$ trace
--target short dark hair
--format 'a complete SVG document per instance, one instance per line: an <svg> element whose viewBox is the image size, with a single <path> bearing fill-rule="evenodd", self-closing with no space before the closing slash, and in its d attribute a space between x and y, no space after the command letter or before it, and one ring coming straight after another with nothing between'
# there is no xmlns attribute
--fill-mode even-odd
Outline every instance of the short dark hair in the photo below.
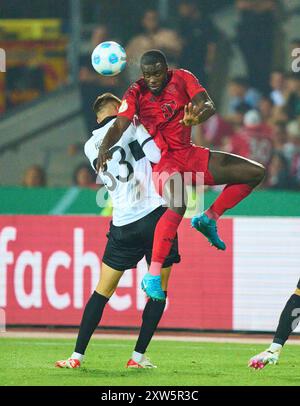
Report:
<svg viewBox="0 0 300 406"><path fill-rule="evenodd" d="M242 76L235 76L237 77L233 77L230 81L230 82L246 88L248 88L250 86L249 81L250 80L246 77Z"/></svg>
<svg viewBox="0 0 300 406"><path fill-rule="evenodd" d="M111 93L105 93L99 96L98 96L93 105L93 110L95 114L97 114L108 104L112 102L114 102L120 104L121 104L121 100L116 96Z"/></svg>
<svg viewBox="0 0 300 406"><path fill-rule="evenodd" d="M72 176L73 183L74 185L78 184L77 178L80 171L83 169L88 170L86 171L90 174L93 181L94 182L96 177L95 173L92 169L90 165L84 162L83 162L79 164L75 169Z"/></svg>
<svg viewBox="0 0 300 406"><path fill-rule="evenodd" d="M155 65L156 63L160 63L165 66L167 66L167 59L165 55L162 51L154 49L153 49L144 53L141 58L140 64L143 65Z"/></svg>
<svg viewBox="0 0 300 406"><path fill-rule="evenodd" d="M274 68L273 70L272 68L271 74L278 73L282 75L285 75L286 73L286 71L284 69L280 68Z"/></svg>
<svg viewBox="0 0 300 406"><path fill-rule="evenodd" d="M23 180L22 184L25 186L26 186L26 176L29 171L33 170L37 172L38 172L40 178L40 182L39 186L41 187L45 187L47 184L47 177L45 169L42 166L35 164L26 169Z"/></svg>

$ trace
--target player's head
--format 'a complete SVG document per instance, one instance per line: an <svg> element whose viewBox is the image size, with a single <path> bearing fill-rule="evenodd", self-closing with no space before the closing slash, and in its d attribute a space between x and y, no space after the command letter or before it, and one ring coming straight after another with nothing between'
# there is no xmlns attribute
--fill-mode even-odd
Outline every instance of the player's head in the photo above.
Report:
<svg viewBox="0 0 300 406"><path fill-rule="evenodd" d="M105 119L106 117L113 116L117 115L119 108L121 104L121 100L116 96L111 93L105 93L99 96L98 96L93 105L93 110L96 115L97 119L98 124L99 123Z"/></svg>
<svg viewBox="0 0 300 406"><path fill-rule="evenodd" d="M156 50L149 50L142 55L140 63L145 82L150 91L154 94L159 94L165 86L167 82L167 78L168 66L167 62L166 57L162 51Z"/></svg>

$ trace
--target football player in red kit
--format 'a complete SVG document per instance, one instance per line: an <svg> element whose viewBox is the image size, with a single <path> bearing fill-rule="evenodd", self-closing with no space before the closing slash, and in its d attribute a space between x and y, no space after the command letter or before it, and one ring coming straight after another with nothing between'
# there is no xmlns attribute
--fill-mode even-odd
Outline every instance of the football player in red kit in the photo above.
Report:
<svg viewBox="0 0 300 406"><path fill-rule="evenodd" d="M141 69L144 77L131 85L125 94L116 120L107 133L99 150L97 169L103 169L106 161L111 158L109 149L117 142L136 116L154 138L157 144L162 149L162 157L159 163L153 167L154 180L156 173L168 173L168 179L163 186L164 197L168 197L168 208L157 224L155 231L152 259L149 271L143 279L142 287L150 298L164 301L164 294L161 288L160 272L162 264L168 254L180 223L186 210L185 199L181 199L182 204L178 204L178 197L175 192L174 180L182 182L182 188L184 192L184 173L192 173L195 182L197 173L202 173L205 185L227 185L210 208L192 219L192 226L206 236L210 243L219 249L225 250L225 244L218 236L216 224L219 217L227 210L233 207L251 193L253 189L262 181L265 175L265 168L260 164L238 156L192 145L191 140L191 126L200 124L210 118L215 112L214 104L206 91L192 73L182 69L175 69L169 70L165 56L160 50L150 50L143 54L141 61Z"/></svg>

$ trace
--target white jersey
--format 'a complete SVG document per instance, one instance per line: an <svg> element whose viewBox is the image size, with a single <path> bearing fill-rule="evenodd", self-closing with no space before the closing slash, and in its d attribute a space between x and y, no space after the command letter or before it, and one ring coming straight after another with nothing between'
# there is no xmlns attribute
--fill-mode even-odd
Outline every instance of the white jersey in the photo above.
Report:
<svg viewBox="0 0 300 406"><path fill-rule="evenodd" d="M98 183L103 183L107 189L111 197L113 205L113 224L116 226L122 226L136 221L144 217L160 206L164 204L164 200L156 192L152 177L152 169L149 160L156 163L160 160L160 151L151 136L142 125L137 125L131 124L123 134L120 140L110 149L112 153L112 159L108 161L104 172L99 172ZM84 149L86 155L95 171L99 148L105 135L116 119L112 119L100 128L93 131L93 135L86 143Z"/></svg>

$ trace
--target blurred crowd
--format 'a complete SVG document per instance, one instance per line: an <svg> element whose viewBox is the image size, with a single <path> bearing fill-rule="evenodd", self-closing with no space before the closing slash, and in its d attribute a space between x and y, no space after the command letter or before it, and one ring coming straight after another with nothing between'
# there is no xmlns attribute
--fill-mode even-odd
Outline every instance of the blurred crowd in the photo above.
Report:
<svg viewBox="0 0 300 406"><path fill-rule="evenodd" d="M210 15L201 9L201 1L193 0L178 0L170 18L162 22L156 7L143 10L139 23L139 32L124 42L118 31L104 21L93 30L88 46L84 47L81 57L79 78L86 122L89 133L95 126L95 119L91 106L96 97L103 92L110 91L121 97L130 83L138 79L140 75L139 60L142 53L151 48L161 49L166 55L171 68L181 67L192 71L206 88L218 107L225 88L227 112L223 114L217 113L203 125L193 129L193 139L196 144L241 155L262 163L267 167L267 176L262 186L267 188L300 190L300 76L289 68L285 56L285 42L283 36L279 41L278 36L282 35L282 22L289 18L284 9L284 1L272 0L235 0L235 6L239 16L234 39L230 41L214 23ZM110 78L98 75L92 68L90 62L91 52L97 44L109 39L117 41L125 45L128 58L128 65L126 71L116 77ZM238 47L243 58L247 74L227 79L227 71L232 52L233 44ZM95 179L89 184L88 168L80 168L87 173L82 183L81 176L75 176L73 180L74 184L90 187ZM300 48L300 38L296 38L288 45L292 48Z"/></svg>
<svg viewBox="0 0 300 406"><path fill-rule="evenodd" d="M72 185L77 187L97 189L99 187L96 183L96 176L90 165L85 162L81 162L75 169L72 176ZM38 165L30 165L26 170L23 176L22 182L22 186L30 188L37 187L47 187L47 176L46 172L42 166Z"/></svg>
<svg viewBox="0 0 300 406"><path fill-rule="evenodd" d="M268 93L262 93L250 86L249 80L244 77L233 78L228 85L228 101L230 110L228 115L222 117L218 113L199 128L197 133L198 143L202 145L240 155L259 162L267 167L267 175L263 186L270 188L285 189L300 189L300 75L296 73L287 74L279 70L274 70L270 75L269 81L270 89Z"/></svg>

